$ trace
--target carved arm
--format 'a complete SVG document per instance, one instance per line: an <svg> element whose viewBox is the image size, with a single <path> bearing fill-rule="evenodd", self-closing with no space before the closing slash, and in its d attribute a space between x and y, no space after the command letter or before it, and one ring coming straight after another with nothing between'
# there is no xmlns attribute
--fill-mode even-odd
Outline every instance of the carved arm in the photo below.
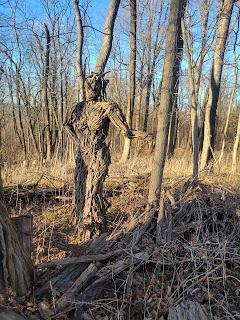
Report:
<svg viewBox="0 0 240 320"><path fill-rule="evenodd" d="M108 116L110 120L113 124L119 130L122 135L126 136L130 139L138 139L142 140L151 141L153 138L152 134L148 134L148 133L130 129L128 125L125 117L122 111L118 106L117 104L111 102L110 106Z"/></svg>

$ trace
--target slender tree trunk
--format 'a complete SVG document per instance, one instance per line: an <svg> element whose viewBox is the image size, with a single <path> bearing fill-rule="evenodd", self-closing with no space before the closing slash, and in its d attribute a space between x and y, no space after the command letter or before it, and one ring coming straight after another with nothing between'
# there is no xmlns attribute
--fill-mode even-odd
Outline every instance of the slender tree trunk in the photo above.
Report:
<svg viewBox="0 0 240 320"><path fill-rule="evenodd" d="M120 3L121 0L111 0L107 15L106 20L104 31L104 34L101 48L95 67L95 72L98 73L103 73L109 57L111 51L113 38L113 34L114 26L118 11Z"/></svg>
<svg viewBox="0 0 240 320"><path fill-rule="evenodd" d="M184 25L184 21L182 18L182 31L184 44L185 44L188 63L188 74L190 91L191 101L191 135L192 139L193 161L193 178L196 178L198 175L198 155L199 151L198 142L198 125L197 106L196 85L195 83L194 74L193 60L187 39L186 32L185 23Z"/></svg>
<svg viewBox="0 0 240 320"><path fill-rule="evenodd" d="M77 61L76 65L78 81L78 102L84 100L85 100L84 80L84 75L82 59L83 42L84 38L83 28L81 14L80 12L78 0L72 0L74 9L75 17L77 28Z"/></svg>
<svg viewBox="0 0 240 320"><path fill-rule="evenodd" d="M173 99L171 113L170 119L169 134L167 152L169 159L173 156L175 148L176 137L178 121L177 117L178 105L178 91L180 74L180 70L182 58L183 50L183 44L182 29L180 24L178 27L178 34L177 41L178 41L177 45L178 49L177 58L175 62L174 71L174 78L173 82L174 94L172 98ZM183 10L185 10L185 5L184 3ZM184 12L181 14L184 15Z"/></svg>
<svg viewBox="0 0 240 320"><path fill-rule="evenodd" d="M233 6L235 0L223 0L220 9L219 7L219 12L218 35L215 47L214 53L213 64L211 74L211 79L210 81L208 99L206 107L204 129L204 134L203 147L201 159L201 169L205 169L209 162L212 158L214 149L215 141L215 132L216 114L219 96L224 57L226 42L228 35L229 26L231 18Z"/></svg>
<svg viewBox="0 0 240 320"><path fill-rule="evenodd" d="M160 197L164 166L165 164L166 150L168 138L170 114L173 102L171 97L174 95L174 73L178 50L177 45L178 30L180 26L185 0L172 0L170 7L170 14L167 34L166 51L165 55L162 82L160 104L158 112L158 124L155 150L153 160L150 182L148 200L151 205L158 205Z"/></svg>
<svg viewBox="0 0 240 320"><path fill-rule="evenodd" d="M18 116L20 132L22 143L24 154L25 161L27 158L27 153L26 140L24 128L23 123L22 113L21 108L20 89L20 84L18 70L16 70L16 92L17 98L18 112Z"/></svg>
<svg viewBox="0 0 240 320"><path fill-rule="evenodd" d="M227 114L225 126L224 128L222 141L221 150L219 158L219 164L220 164L223 157L225 147L227 132L229 124L230 115L234 99L236 89L237 85L238 72L237 71L237 65L236 48L238 36L240 21L238 16L238 21L236 35L235 33L234 52L234 82L230 98L227 109ZM239 8L239 12L240 14L240 10Z"/></svg>
<svg viewBox="0 0 240 320"><path fill-rule="evenodd" d="M23 149L23 142L19 131L18 128L16 116L15 110L15 106L14 97L13 98L12 78L10 74L10 78L8 82L10 96L11 100L12 108L13 124L14 131L16 135L18 138L20 144Z"/></svg>
<svg viewBox="0 0 240 320"><path fill-rule="evenodd" d="M240 138L240 110L239 108L239 112L238 123L237 130L235 140L233 147L232 158L232 171L233 173L237 172L237 164L238 160L237 158L239 146Z"/></svg>
<svg viewBox="0 0 240 320"><path fill-rule="evenodd" d="M137 17L137 13L136 0L130 0L130 8L131 12L130 23L130 64L129 69L130 83L130 87L128 100L128 104L126 112L126 119L129 127L131 128L132 126L133 109L134 109L135 96L136 78L135 76L136 72L136 37ZM130 151L131 143L129 138L125 136L124 140L124 144L122 156L120 161L125 162L130 156Z"/></svg>
<svg viewBox="0 0 240 320"><path fill-rule="evenodd" d="M141 130L140 125L141 106L142 104L143 87L143 85L140 81L137 95L137 99L135 111L135 126L136 130Z"/></svg>
<svg viewBox="0 0 240 320"><path fill-rule="evenodd" d="M45 23L46 41L45 64L44 83L44 95L45 115L46 135L46 157L48 161L51 160L52 154L52 137L50 115L50 111L48 95L48 80L49 76L50 58L50 35L49 30L46 24Z"/></svg>
<svg viewBox="0 0 240 320"><path fill-rule="evenodd" d="M147 40L147 62L146 60L147 66L147 73L146 90L146 94L144 106L145 107L143 128L143 131L147 131L148 120L149 114L149 108L151 89L152 85L153 75L152 69L153 69L151 62L151 55L152 47L151 49L152 43L152 14L150 17L150 20L147 26L148 27Z"/></svg>

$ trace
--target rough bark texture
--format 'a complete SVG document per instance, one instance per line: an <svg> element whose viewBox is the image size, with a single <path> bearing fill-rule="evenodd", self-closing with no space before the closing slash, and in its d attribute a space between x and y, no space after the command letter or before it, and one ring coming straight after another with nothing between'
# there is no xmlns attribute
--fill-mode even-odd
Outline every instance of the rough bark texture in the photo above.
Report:
<svg viewBox="0 0 240 320"><path fill-rule="evenodd" d="M118 9L120 4L120 0L111 0L106 20L102 45L97 61L95 67L95 72L98 73L103 73L109 56L111 51L113 38L113 34L114 26L117 15Z"/></svg>
<svg viewBox="0 0 240 320"><path fill-rule="evenodd" d="M32 265L28 256L27 258L20 245L18 237L9 217L8 217L6 209L1 196L0 201L0 290L6 288L10 288L16 292L20 296L27 294L30 287L32 274Z"/></svg>
<svg viewBox="0 0 240 320"><path fill-rule="evenodd" d="M125 137L132 138L148 139L149 135L145 133L137 132L130 130L123 114L117 104L104 101L105 91L107 81L96 75L94 75L86 80L86 91L87 101L77 104L71 115L70 119L66 123L68 130L78 143L78 153L76 163L75 186L76 194L77 216L79 223L80 229L83 230L82 238L87 239L100 234L104 229L104 216L106 208L106 202L103 197L102 193L103 189L103 183L108 172L108 168L110 161L109 149L106 143L110 121Z"/></svg>
<svg viewBox="0 0 240 320"><path fill-rule="evenodd" d="M167 36L166 51L165 55L162 82L160 104L158 114L158 124L156 142L155 150L153 158L153 162L150 183L148 199L150 204L153 205L158 204L160 196L164 165L165 164L166 150L168 138L170 115L169 116L172 106L172 101L174 78L174 74L178 48L177 47L177 42L178 30L181 22L181 18L183 9L184 1L180 0L173 0L171 3L168 29Z"/></svg>
<svg viewBox="0 0 240 320"><path fill-rule="evenodd" d="M204 129L204 136L202 153L201 162L201 169L207 168L206 167L213 156L213 153L215 141L215 132L216 114L219 96L221 80L223 66L224 60L224 55L226 46L226 42L228 35L229 26L231 18L233 6L235 0L223 0L219 12L218 35L215 47L214 54L213 64L211 74L211 78L209 88L208 101L206 107Z"/></svg>
<svg viewBox="0 0 240 320"><path fill-rule="evenodd" d="M171 320L207 320L214 319L198 302L194 302L189 300L187 300L174 307L169 310L168 318L166 319Z"/></svg>

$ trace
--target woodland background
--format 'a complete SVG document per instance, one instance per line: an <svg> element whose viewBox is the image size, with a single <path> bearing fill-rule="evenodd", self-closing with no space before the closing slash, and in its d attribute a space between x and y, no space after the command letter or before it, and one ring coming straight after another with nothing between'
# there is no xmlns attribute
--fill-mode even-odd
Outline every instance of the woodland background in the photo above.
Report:
<svg viewBox="0 0 240 320"><path fill-rule="evenodd" d="M34 166L48 162L55 163L73 163L75 155L74 143L63 129L64 121L78 100L77 91L76 52L77 34L72 3L68 1L45 0L38 3L34 1L1 1L0 50L1 72L1 99L0 103L1 113L1 144L2 162L8 167L24 161L29 164L34 160ZM135 101L131 116L132 128L155 133L160 85L163 65L169 7L168 2L163 0L137 1L136 61ZM237 3L233 9L225 53L220 95L217 109L216 142L214 161L218 170L228 164L231 171L231 155L236 135L239 115L239 11ZM189 1L185 14L185 28L188 45L191 55L191 67L194 72L194 76L199 85L198 98L199 144L201 145L204 111L217 32L218 12L218 1L214 0ZM105 70L111 71L108 75L110 82L108 90L108 99L118 103L126 116L128 107L128 98L130 90L129 65L130 61L130 8L128 2L122 0L115 24L112 50ZM184 47L179 76L179 88L176 102L173 109L168 146L168 159L176 156L187 162L186 168L191 164L191 99L188 73L189 63L186 50ZM108 5L108 1L82 1L80 6L84 35L82 56L85 74L92 72L100 47L104 31L104 24ZM110 141L113 159L120 160L124 142L116 130L111 130ZM132 143L131 148L131 157L141 156L150 152L152 148L145 143Z"/></svg>

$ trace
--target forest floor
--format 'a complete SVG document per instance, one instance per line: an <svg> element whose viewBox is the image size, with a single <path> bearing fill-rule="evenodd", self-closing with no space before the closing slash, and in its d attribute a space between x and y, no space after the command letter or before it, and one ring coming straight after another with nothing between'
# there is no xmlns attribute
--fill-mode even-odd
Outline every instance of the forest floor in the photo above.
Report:
<svg viewBox="0 0 240 320"><path fill-rule="evenodd" d="M10 291L1 296L1 303L7 306L27 319L105 319L146 319L176 319L176 314L185 313L187 308L202 315L198 319L240 319L240 186L240 174L230 175L226 161L212 173L204 173L197 184L190 180L191 160L179 158L167 163L165 174L163 195L159 212L145 212L150 168L148 159L142 158L123 164L112 163L104 192L110 204L107 217L108 231L104 236L84 244L79 242L72 223L74 216L73 193L73 172L74 164L61 164L27 167L23 165L5 169L4 175L6 203L11 215L19 215L31 213L33 217L33 250L32 257L36 270L35 286L26 299L19 299Z"/></svg>

